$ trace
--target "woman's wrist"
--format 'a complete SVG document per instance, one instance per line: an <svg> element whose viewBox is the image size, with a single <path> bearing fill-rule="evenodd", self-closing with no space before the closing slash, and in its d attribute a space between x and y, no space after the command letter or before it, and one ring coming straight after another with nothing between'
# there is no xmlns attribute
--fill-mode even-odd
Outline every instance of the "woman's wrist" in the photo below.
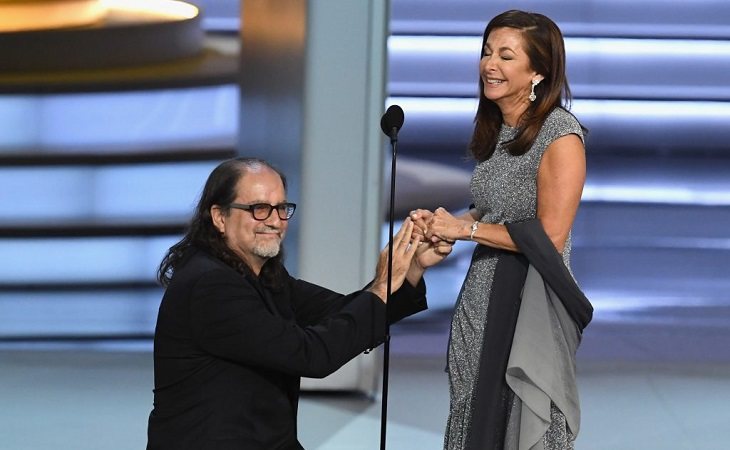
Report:
<svg viewBox="0 0 730 450"><path fill-rule="evenodd" d="M474 242L474 238L479 226L480 221L475 221L470 224L469 231L469 240Z"/></svg>

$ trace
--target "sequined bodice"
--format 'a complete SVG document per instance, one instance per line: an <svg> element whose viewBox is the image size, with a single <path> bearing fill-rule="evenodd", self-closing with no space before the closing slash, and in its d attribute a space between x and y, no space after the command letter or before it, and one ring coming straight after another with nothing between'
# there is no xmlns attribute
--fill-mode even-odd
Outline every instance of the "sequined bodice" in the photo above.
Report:
<svg viewBox="0 0 730 450"><path fill-rule="evenodd" d="M517 130L503 125L499 135L499 143L494 153L489 159L478 164L474 170L471 182L471 190L475 206L482 216L481 221L488 223L503 223L523 220L534 218L536 214L537 199L536 192L536 175L543 149L533 148L524 155L514 156L507 152L502 144L513 138Z"/></svg>
<svg viewBox="0 0 730 450"><path fill-rule="evenodd" d="M470 186L474 204L481 216L481 221L487 223L499 223L521 221L535 218L537 214L537 177L538 169L544 153L550 144L560 137L570 134L576 134L582 138L583 134L580 125L573 115L561 108L557 108L549 114L532 147L525 154L517 156L511 155L503 144L516 137L517 129L503 125L500 131L497 146L493 155L476 166L473 173ZM570 237L565 246L564 257L568 265L571 244Z"/></svg>

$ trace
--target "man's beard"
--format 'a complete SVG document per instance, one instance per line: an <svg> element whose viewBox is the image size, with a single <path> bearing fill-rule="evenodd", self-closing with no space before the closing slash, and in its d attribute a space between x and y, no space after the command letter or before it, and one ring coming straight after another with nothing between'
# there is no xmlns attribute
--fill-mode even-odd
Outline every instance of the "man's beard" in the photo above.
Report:
<svg viewBox="0 0 730 450"><path fill-rule="evenodd" d="M252 250L255 255L264 258L272 258L278 255L280 251L281 243L281 239L277 239L266 242L260 242L255 244Z"/></svg>

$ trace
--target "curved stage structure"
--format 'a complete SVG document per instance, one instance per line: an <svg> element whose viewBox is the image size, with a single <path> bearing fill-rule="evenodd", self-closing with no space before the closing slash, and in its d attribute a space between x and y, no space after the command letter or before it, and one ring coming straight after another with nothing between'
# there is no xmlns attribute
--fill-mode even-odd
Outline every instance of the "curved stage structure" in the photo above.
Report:
<svg viewBox="0 0 730 450"><path fill-rule="evenodd" d="M199 9L191 4L175 0L98 0L14 1L2 0L0 6L0 72L13 72L62 71L82 69L88 70L135 66L159 63L194 57L203 50L204 33L201 27Z"/></svg>

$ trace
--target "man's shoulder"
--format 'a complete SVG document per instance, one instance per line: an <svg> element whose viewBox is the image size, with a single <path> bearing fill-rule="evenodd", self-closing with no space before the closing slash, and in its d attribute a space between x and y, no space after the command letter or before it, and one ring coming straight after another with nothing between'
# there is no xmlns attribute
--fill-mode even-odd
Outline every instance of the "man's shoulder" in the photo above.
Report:
<svg viewBox="0 0 730 450"><path fill-rule="evenodd" d="M180 267L176 269L172 281L174 282L176 277L177 279L196 280L207 274L215 272L222 275L241 276L232 268L216 257L205 251L195 249L185 260Z"/></svg>

